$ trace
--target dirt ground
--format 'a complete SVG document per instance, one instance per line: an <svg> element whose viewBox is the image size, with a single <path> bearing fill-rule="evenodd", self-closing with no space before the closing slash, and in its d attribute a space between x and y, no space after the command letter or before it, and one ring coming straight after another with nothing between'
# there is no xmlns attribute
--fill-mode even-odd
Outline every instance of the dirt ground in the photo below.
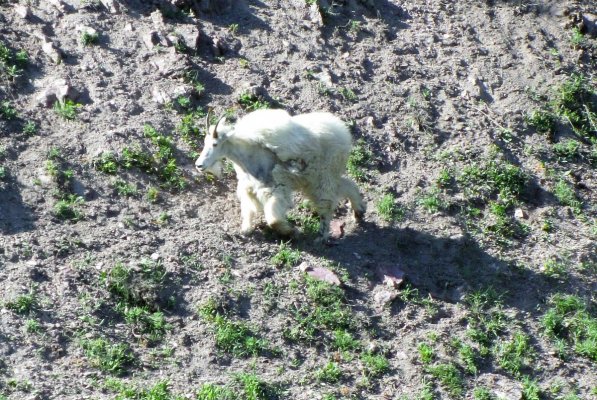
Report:
<svg viewBox="0 0 597 400"><path fill-rule="evenodd" d="M111 379L142 389L167 379L170 392L191 400L204 383L237 386L237 374L251 372L275 389L266 396L293 399L483 398L474 389L482 387L506 399L532 399L523 382L536 381L544 398L597 399L597 362L571 350L562 358L541 323L553 294L572 294L586 301L590 315L595 318L597 283L595 140L580 140L579 157L568 161L553 156L553 144L575 136L571 128L561 121L549 136L529 125L528 117L569 78L582 75L594 89L597 47L593 29L581 22L597 10L596 1L448 0L370 1L241 0L165 1L88 0L16 1L0 1L0 41L12 52L26 51L29 60L15 76L1 69L0 96L4 109L0 128L0 399L106 399L118 396ZM280 252L282 240L261 224L253 235L242 237L234 172L217 181L197 173L193 165L202 145L199 136L185 141L179 123L196 108L240 116L264 103L296 114L324 109L348 122L356 142L367 155L358 184L368 204L364 223L354 223L346 206L341 204L335 218L345 224L343 236L320 246L306 232L287 246L301 255L291 266L276 267L270 259ZM421 361L418 348L423 341L435 347L436 362L458 358L450 340L466 341L472 313L466 295L490 287L501 294L501 311L509 322L491 348L520 330L528 336L532 352L519 374L506 369L495 356L479 354L476 372L467 374L460 365L462 392L452 392ZM370 353L381 354L390 362L386 373L369 374L361 360L365 350L344 356L331 345L332 331L321 330L312 341L289 340L285 333L296 321L295 309L309 303L302 265L328 267L342 279L341 289L354 320L351 332ZM505 213L525 234L493 235L490 207L500 200L493 191L477 204L482 216L471 219L465 210L471 203L458 176L467 166L486 164L492 157L520 168L526 176L523 191ZM169 327L159 340L149 341L123 318L105 279L118 262L138 272L150 264L164 269L158 288L139 289L164 316ZM134 166L107 173L99 167L102 155L137 147L151 152L155 145L143 130L148 123L170 140L183 188L175 188L155 171ZM197 310L213 298L235 319L246 322L277 351L252 357L237 357L217 348L212 325ZM119 375L97 367L82 343L98 337L129 345L134 358ZM388 265L404 271L404 283L394 289L383 284L378 271ZM315 372L330 360L337 361L344 373L336 382L321 381ZM78 104L73 120L60 115L52 104L65 97ZM562 202L556 193L559 181L569 184L581 206ZM401 217L385 219L377 205L387 193ZM296 222L305 230L308 210L294 210ZM30 294L31 306L19 311L15 300ZM443 171L449 171L448 184L437 185ZM405 296L405 288L416 289L416 297ZM423 201L433 194L437 208ZM59 201L71 201L61 214ZM433 397L421 397L428 386ZM203 117L193 122L203 130ZM18 114L10 118L9 104Z"/></svg>

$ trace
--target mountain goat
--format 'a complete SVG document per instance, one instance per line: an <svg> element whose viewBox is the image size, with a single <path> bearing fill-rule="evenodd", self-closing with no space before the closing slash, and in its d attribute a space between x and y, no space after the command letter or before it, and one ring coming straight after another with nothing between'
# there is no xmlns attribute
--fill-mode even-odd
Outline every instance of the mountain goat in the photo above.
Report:
<svg viewBox="0 0 597 400"><path fill-rule="evenodd" d="M221 161L225 158L232 162L238 179L237 193L241 207L241 233L246 234L253 230L253 219L259 213L263 212L266 222L272 229L285 236L292 236L296 233L295 228L287 221L286 213L293 205L292 192L300 192L313 203L320 218L320 236L323 241L328 238L331 218L340 200L347 198L350 202L354 217L358 221L363 217L365 209L363 199L355 183L344 175L348 158L352 145L351 136L346 126L340 119L329 113L318 112L293 116L282 110L265 109L252 112L240 119L234 126L228 125L223 117L212 127L208 121L204 147L195 165L198 170L221 176L222 166Z"/></svg>

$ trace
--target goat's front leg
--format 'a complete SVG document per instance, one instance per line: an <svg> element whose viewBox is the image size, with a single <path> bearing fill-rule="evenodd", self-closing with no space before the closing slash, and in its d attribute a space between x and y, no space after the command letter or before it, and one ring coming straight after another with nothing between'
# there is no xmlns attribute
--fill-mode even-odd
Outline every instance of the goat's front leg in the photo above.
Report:
<svg viewBox="0 0 597 400"><path fill-rule="evenodd" d="M266 222L273 230L284 236L296 236L296 230L288 221L286 216L287 212L292 206L291 193L289 190L283 187L279 187L274 190L266 200L264 206L264 214Z"/></svg>
<svg viewBox="0 0 597 400"><path fill-rule="evenodd" d="M255 216L260 210L258 202L254 195L251 187L245 183L238 182L237 195L240 201L241 213L241 234L245 235L251 233L254 229L253 221Z"/></svg>

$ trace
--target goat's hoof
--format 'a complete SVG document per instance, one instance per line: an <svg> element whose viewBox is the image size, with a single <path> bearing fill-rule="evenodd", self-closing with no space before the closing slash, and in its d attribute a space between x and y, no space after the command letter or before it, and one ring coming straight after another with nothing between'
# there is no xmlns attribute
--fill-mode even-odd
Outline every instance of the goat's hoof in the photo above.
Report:
<svg viewBox="0 0 597 400"><path fill-rule="evenodd" d="M359 222L363 221L365 214L365 210L354 210L353 214L355 222Z"/></svg>
<svg viewBox="0 0 597 400"><path fill-rule="evenodd" d="M240 232L240 234L244 236L248 236L252 234L254 231L254 227L250 226L251 227L241 227Z"/></svg>

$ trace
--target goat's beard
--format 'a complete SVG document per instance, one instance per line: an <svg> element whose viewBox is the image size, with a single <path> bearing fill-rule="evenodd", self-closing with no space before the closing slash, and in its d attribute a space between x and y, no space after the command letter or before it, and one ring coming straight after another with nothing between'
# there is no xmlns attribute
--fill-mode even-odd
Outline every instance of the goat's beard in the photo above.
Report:
<svg viewBox="0 0 597 400"><path fill-rule="evenodd" d="M217 161L210 167L205 169L205 172L213 175L218 179L222 177L223 173L223 164L221 161Z"/></svg>

